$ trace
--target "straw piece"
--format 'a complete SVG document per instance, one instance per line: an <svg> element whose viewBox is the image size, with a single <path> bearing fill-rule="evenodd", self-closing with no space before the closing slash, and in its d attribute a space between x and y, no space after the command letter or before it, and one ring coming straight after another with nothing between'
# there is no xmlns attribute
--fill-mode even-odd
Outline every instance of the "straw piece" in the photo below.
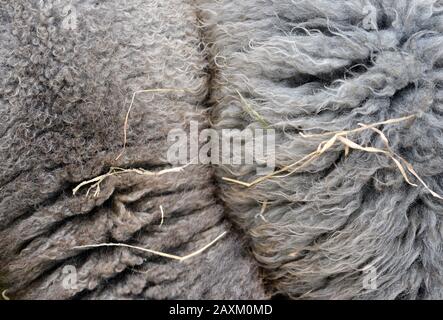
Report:
<svg viewBox="0 0 443 320"><path fill-rule="evenodd" d="M73 247L73 249L83 249L103 247L124 247L138 250L156 255L168 258L175 260L182 261L189 259L203 252L210 247L224 236L227 232L226 230L209 243L203 247L196 251L184 256L179 256L158 251L130 245L121 243L106 243L89 245L77 246Z"/></svg>
<svg viewBox="0 0 443 320"><path fill-rule="evenodd" d="M153 89L139 90L134 92L132 96L131 102L126 114L124 124L124 130L123 146L122 150L115 160L118 160L124 153L126 149L127 139L127 133L129 117L132 108L135 100L136 95L140 93L158 93L179 92L191 92L191 90L187 89L162 88L156 88L158 89Z"/></svg>
<svg viewBox="0 0 443 320"><path fill-rule="evenodd" d="M268 128L270 126L269 125L263 117L255 110L251 107L238 90L236 90L236 91L240 98L242 102L242 105L244 109L248 114L259 122L264 128Z"/></svg>
<svg viewBox="0 0 443 320"><path fill-rule="evenodd" d="M302 163L302 165L293 170L290 174L296 171L313 160L309 158L313 158L317 153L317 151L316 151L312 153L311 153L294 163L284 167L272 173L259 178L251 182L250 183L230 178L226 177L222 177L222 180L242 185L246 187L250 187L270 178L275 176L276 177L284 177L288 175L280 176L276 176L279 174L285 172L299 164Z"/></svg>
<svg viewBox="0 0 443 320"><path fill-rule="evenodd" d="M1 294L3 299L9 301L10 299L6 294L7 290L3 290Z"/></svg>
<svg viewBox="0 0 443 320"><path fill-rule="evenodd" d="M262 205L262 207L260 212L261 216L265 211L267 207L268 201L269 200L265 200Z"/></svg>
<svg viewBox="0 0 443 320"><path fill-rule="evenodd" d="M161 217L160 228L163 224L164 220L164 213L162 205L159 206L161 213Z"/></svg>
<svg viewBox="0 0 443 320"><path fill-rule="evenodd" d="M267 207L268 201L269 200L265 200L262 204L262 206L260 212L257 216L259 216L263 221L268 223L267 219L263 215Z"/></svg>
<svg viewBox="0 0 443 320"><path fill-rule="evenodd" d="M416 118L415 114L411 115L405 116L404 117L391 119L384 121L378 122L371 124L363 124L365 125L359 124L363 127L354 129L347 131L334 131L317 134L306 134L300 133L301 136L306 138L317 137L333 135L343 135L350 134L366 130L366 129L376 127L381 125L398 123Z"/></svg>
<svg viewBox="0 0 443 320"><path fill-rule="evenodd" d="M443 200L443 197L438 194L429 188L428 186L415 171L410 163L406 162L406 166L409 172L411 172L419 181L425 188L426 189L435 197L440 199Z"/></svg>
<svg viewBox="0 0 443 320"><path fill-rule="evenodd" d="M111 167L108 173L98 176L90 180L85 181L76 186L73 190L73 196L83 187L91 184L86 194L88 196L92 188L96 188L96 191L94 193L94 197L98 196L100 192L100 184L107 178L111 176L119 175L129 173L135 173L140 175L153 176L158 176L169 173L176 173L182 171L187 165L183 166L166 169L156 172L149 171L141 168L137 169L127 169L116 167Z"/></svg>
<svg viewBox="0 0 443 320"><path fill-rule="evenodd" d="M417 116L411 115L400 118L388 120L372 124L359 124L360 128L344 131L339 131L313 135L301 135L306 138L333 135L330 139L323 141L318 145L317 150L309 154L296 162L265 176L259 178L251 182L245 182L225 177L221 178L226 181L238 184L246 187L250 187L268 179L275 177L282 178L290 175L304 167L316 159L331 148L337 141L341 142L344 146L345 150L345 157L349 154L350 149L358 150L371 153L379 153L387 156L392 159L407 183L412 186L418 187L418 185L411 182L404 167L405 166L410 173L435 197L443 200L443 197L432 190L429 187L419 176L413 168L413 166L400 156L393 152L389 145L389 141L382 131L376 128L376 126L395 123L412 119ZM359 132L370 129L380 136L386 147L386 150L373 147L365 147L358 144L347 138L348 134ZM283 172L288 171L292 169L288 174L277 176Z"/></svg>
<svg viewBox="0 0 443 320"><path fill-rule="evenodd" d="M372 124L367 125L363 125L364 127L359 128L347 131L340 131L330 132L322 134L310 135L305 135L301 133L299 134L303 137L306 138L322 136L333 135L331 139L321 142L318 146L317 150L305 156L301 159L294 163L284 167L281 169L267 175L259 178L249 183L230 178L224 177L223 176L222 180L242 185L246 187L250 187L268 179L272 178L281 173L285 172L294 167L296 168L288 174L280 177L286 177L290 175L304 167L309 164L317 158L331 147L333 146L339 136L345 136L350 133L353 133L365 130L379 125L396 123L414 118L416 115L411 115L400 118L388 120Z"/></svg>

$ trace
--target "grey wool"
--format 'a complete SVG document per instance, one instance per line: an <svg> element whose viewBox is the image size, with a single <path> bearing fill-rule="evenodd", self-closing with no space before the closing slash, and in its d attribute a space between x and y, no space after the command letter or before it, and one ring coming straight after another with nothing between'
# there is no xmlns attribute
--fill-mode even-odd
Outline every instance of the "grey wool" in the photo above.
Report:
<svg viewBox="0 0 443 320"><path fill-rule="evenodd" d="M244 238L232 228L216 195L212 168L208 166L189 166L179 173L148 177L130 173L104 180L98 197L86 196L86 187L73 196L72 189L81 182L107 172L110 167L141 168L155 172L170 166L166 158L168 132L175 128L187 128L191 119L208 126L207 111L203 103L208 91L207 60L202 50L196 10L186 0L158 1L131 0L127 1L73 1L67 12L64 1L0 1L0 133L0 272L6 296L16 299L260 299L265 295L258 269L247 249ZM183 256L202 248L223 232L228 233L208 249L189 260L177 261L138 251L116 247L110 248L72 249L76 246L113 242L119 242ZM193 93L141 94L136 97L131 114L126 152L115 161L122 149L124 117L133 91L148 88L186 88ZM165 212L162 218L160 204Z"/></svg>
<svg viewBox="0 0 443 320"><path fill-rule="evenodd" d="M265 299L277 295L298 299L443 299L443 189L443 1L439 0L151 0L72 0L68 8L64 1L0 0L0 259L0 290L12 299ZM113 167L161 172L172 167L167 160L168 134L173 129L189 130L190 121L198 121L201 128L226 129L265 128L275 130L275 162L277 170L301 160L324 145L326 133L361 128L356 132L340 136L326 151L305 165L247 187L233 181L256 181L258 165L188 165L182 171L157 175L142 175L132 172L105 178L96 194L87 194L87 186L74 195L72 190L80 183L106 173ZM183 257L199 250L221 235L216 243L183 262L124 247L80 247L105 243L122 243ZM124 121L134 91L170 87L170 92L145 92L135 96L127 128L126 148L122 154ZM392 119L405 119L372 127L361 127ZM75 282L65 281L75 271Z"/></svg>
<svg viewBox="0 0 443 320"><path fill-rule="evenodd" d="M205 34L211 50L215 72L211 94L213 124L215 128L260 128L263 122L276 131L276 168L283 168L316 150L324 137L308 135L359 128L359 124L369 124L414 115L410 120L379 126L380 132L365 130L347 137L360 145L383 149L387 138L392 151L410 164L429 189L441 196L443 191L443 1L420 0L378 1L353 0L349 1L312 0L308 1L254 1L233 0L229 1L200 1L200 7L205 23ZM295 171L267 179L249 188L220 179L226 177L248 182L256 180L256 167L250 165L220 166L217 171L221 188L221 197L228 208L227 214L249 238L254 256L265 271L265 279L273 291L295 298L318 299L443 299L443 200L433 195L414 177L410 179L417 187L408 184L392 159L382 154L345 149L343 144L336 143L320 157ZM254 111L255 118L246 112L237 90ZM262 215L263 203L268 203Z"/></svg>

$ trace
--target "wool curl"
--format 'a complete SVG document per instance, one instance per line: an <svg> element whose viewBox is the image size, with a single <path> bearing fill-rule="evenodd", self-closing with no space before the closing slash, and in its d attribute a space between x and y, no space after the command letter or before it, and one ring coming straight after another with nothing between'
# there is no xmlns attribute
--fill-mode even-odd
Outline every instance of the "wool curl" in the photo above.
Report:
<svg viewBox="0 0 443 320"><path fill-rule="evenodd" d="M389 141L391 149L409 162L427 185L438 194L443 194L443 1L429 0L376 1L372 0L330 1L326 0L292 1L253 0L209 1L201 0L199 5L215 74L211 87L212 121L215 128L261 128L263 121L276 131L276 168L284 167L316 150L321 140L301 136L358 128L360 123L369 124L415 114L414 119L400 123L382 125L378 128ZM266 271L265 278L273 291L293 298L362 299L443 299L443 202L422 186L414 187L407 183L392 160L384 155L353 150L345 157L345 146L337 144L316 160L290 175L268 179L248 188L222 179L223 177L248 182L256 179L256 165L219 166L217 170L223 201L229 209L229 216L249 238L255 258ZM359 145L383 148L385 143L382 136L371 129L349 137ZM244 100L260 116L261 122L243 110ZM367 284L370 276L375 287Z"/></svg>

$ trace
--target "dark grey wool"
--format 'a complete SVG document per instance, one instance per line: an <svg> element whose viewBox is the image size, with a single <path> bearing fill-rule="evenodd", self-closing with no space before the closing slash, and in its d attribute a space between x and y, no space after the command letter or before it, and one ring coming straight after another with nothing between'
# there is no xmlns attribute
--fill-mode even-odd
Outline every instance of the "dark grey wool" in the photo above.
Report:
<svg viewBox="0 0 443 320"><path fill-rule="evenodd" d="M0 134L0 273L3 279L2 288L10 298L53 299L82 298L86 299L203 298L265 298L257 268L248 253L244 241L231 227L224 217L223 208L216 199L212 168L205 166L189 166L183 172L152 177L129 174L104 180L98 197L85 197L85 190L73 197L72 189L81 182L106 172L112 166L141 168L157 171L166 167L167 133L174 128L186 129L191 119L207 125L207 112L202 104L207 93L207 63L201 48L196 11L188 2L179 0L154 2L142 0L120 1L71 1L78 21L65 21L75 16L64 11L66 1L0 1ZM107 242L122 242L182 256L203 247L225 231L229 232L209 249L191 259L180 262L125 248L104 248L72 250L74 246ZM122 148L123 122L132 92L146 88L187 88L193 93L146 94L137 96L131 115L127 150L119 160L115 161ZM76 269L77 281L66 288L63 283L68 265ZM161 227L160 204L164 209L164 222Z"/></svg>
<svg viewBox="0 0 443 320"><path fill-rule="evenodd" d="M181 172L149 177L130 173L104 179L97 197L87 196L85 187L75 196L71 190L81 182L108 172L110 167L139 168L156 171L171 167L167 160L167 135L173 128L188 130L191 119L216 130L269 127L276 130L276 168L290 164L315 151L323 138L307 138L300 135L358 128L360 123L367 124L413 115L409 120L377 127L386 137L393 152L407 160L431 190L443 195L443 0L198 0L120 1L72 0L68 10L62 1L0 0L0 287L12 299L153 299L174 298L263 299L279 293L294 298L365 299L443 299L443 201L433 195L409 173L417 188L407 183L393 160L385 155L351 149L346 157L344 145L338 143L313 162L288 176L271 178L249 188L221 179L225 176L247 182L256 179L256 165L218 166L189 165ZM227 234L204 252L182 262L126 248L112 247L72 249L77 246L118 242L183 256L201 248L227 230ZM137 95L130 117L126 152L116 160L122 149L124 120L131 95L139 89L176 88L188 91ZM380 132L365 130L347 137L360 145L386 148ZM78 279L69 290L63 285L68 267L73 267ZM239 93L253 110L255 117L246 111Z"/></svg>

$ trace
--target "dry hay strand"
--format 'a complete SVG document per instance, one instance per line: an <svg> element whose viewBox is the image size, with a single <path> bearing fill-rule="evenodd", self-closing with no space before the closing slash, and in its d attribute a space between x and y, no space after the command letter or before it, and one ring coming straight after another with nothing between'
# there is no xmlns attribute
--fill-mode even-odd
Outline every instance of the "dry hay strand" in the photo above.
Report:
<svg viewBox="0 0 443 320"><path fill-rule="evenodd" d="M98 196L100 192L100 184L107 178L111 176L116 176L129 173L135 173L140 175L149 176L159 176L164 174L181 172L187 165L184 166L171 168L162 170L155 172L147 170L141 168L137 169L127 169L116 167L111 167L108 173L101 175L89 180L83 182L76 186L73 190L73 196L83 187L87 185L90 185L86 194L87 197L91 190L95 187L94 197Z"/></svg>
<svg viewBox="0 0 443 320"><path fill-rule="evenodd" d="M3 300L9 301L11 299L7 296L6 292L7 294L7 290L3 290L1 294Z"/></svg>
<svg viewBox="0 0 443 320"><path fill-rule="evenodd" d="M165 88L164 88L158 88L154 89L148 89L135 91L132 96L129 108L128 109L125 118L123 132L123 145L122 150L119 155L114 159L118 160L124 153L126 149L127 139L127 134L129 118L135 99L136 95L142 93L164 93L179 92L183 92L192 93L192 91L188 89Z"/></svg>
<svg viewBox="0 0 443 320"><path fill-rule="evenodd" d="M159 206L161 214L161 217L160 228L163 224L164 220L164 215L163 206L161 205Z"/></svg>
<svg viewBox="0 0 443 320"><path fill-rule="evenodd" d="M307 135L301 133L300 135L305 138L320 137L324 137L333 136L323 141L318 145L317 150L303 157L299 160L272 173L256 179L251 182L246 182L226 177L221 178L225 181L241 185L248 188L272 178L283 178L291 175L310 164L316 159L333 147L337 142L342 143L344 147L345 156L348 156L351 149L365 152L383 154L392 159L398 169L407 183L412 186L417 187L419 186L411 181L408 176L408 172L416 178L423 187L435 197L443 200L443 197L432 190L429 187L417 173L414 169L412 165L399 155L393 152L389 145L388 139L377 127L383 125L398 123L409 120L414 119L417 115L411 115L403 117L370 124L359 124L359 128L345 131L338 131ZM358 144L348 138L348 135L354 134L367 130L372 130L380 137L385 145L385 149L370 147L366 147Z"/></svg>
<svg viewBox="0 0 443 320"><path fill-rule="evenodd" d="M261 204L261 209L259 213L255 216L255 218L260 217L263 221L268 223L268 221L264 216L263 214L265 213L268 203L268 200L264 200Z"/></svg>
<svg viewBox="0 0 443 320"><path fill-rule="evenodd" d="M189 259L203 252L213 245L223 237L224 237L227 231L225 231L203 247L191 253L184 256L179 256L158 251L141 247L126 244L122 243L106 243L89 245L77 246L72 249L85 249L89 248L108 247L124 247L133 249L149 253L171 259L180 261L181 262Z"/></svg>

